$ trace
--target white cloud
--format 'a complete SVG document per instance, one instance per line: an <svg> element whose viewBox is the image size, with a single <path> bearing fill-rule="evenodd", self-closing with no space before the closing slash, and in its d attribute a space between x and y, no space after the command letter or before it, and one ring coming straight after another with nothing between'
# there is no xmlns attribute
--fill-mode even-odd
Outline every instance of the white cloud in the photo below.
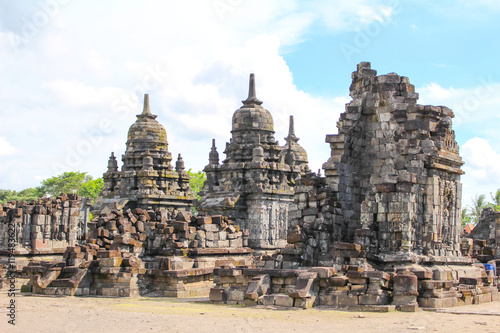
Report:
<svg viewBox="0 0 500 333"><path fill-rule="evenodd" d="M500 135L498 128L500 121L497 110L500 100L500 84L494 82L489 78L479 78L477 86L469 89L445 88L436 83L431 83L417 90L420 94L419 102L423 104L442 105L450 107L455 114L454 129L458 138L462 138L466 142L461 142L460 153L465 163L463 167L465 174L461 177L463 185L462 203L464 207L471 204L472 198L478 194L486 194L489 199L489 193L495 192L500 186L500 152L495 150L499 146L492 143L500 141Z"/></svg>
<svg viewBox="0 0 500 333"><path fill-rule="evenodd" d="M469 89L459 89L451 87L446 88L436 83L430 83L418 89L420 96L419 103L437 105L444 105L449 107L454 111L455 117L454 123L458 125L465 123L473 123L482 122L486 119L498 119L498 114L497 110L500 103L500 84L493 81L491 77L478 78L477 86Z"/></svg>
<svg viewBox="0 0 500 333"><path fill-rule="evenodd" d="M9 143L5 137L0 137L0 156L5 156L10 155L16 152L16 148Z"/></svg>
<svg viewBox="0 0 500 333"><path fill-rule="evenodd" d="M311 2L314 8L322 8L318 13L320 18L328 28L334 31L352 31L361 30L369 24L376 21L382 23L386 22L391 20L393 15L397 10L400 4L399 1L394 1L388 5L383 2L366 0L352 0L348 2L344 1L317 0Z"/></svg>
<svg viewBox="0 0 500 333"><path fill-rule="evenodd" d="M142 95L149 92L153 111L167 130L170 149L174 156L181 151L188 168L199 170L206 165L212 138L216 138L220 154L230 137L231 117L247 94L248 73L256 73L258 96L274 116L276 137L283 145L290 113L295 116L296 131L312 162L311 168L317 168L329 157L329 147L324 141L325 134L335 132L335 124L343 107L344 99L314 97L296 88L293 76L281 55L283 49L303 41L313 24L321 17L331 29L353 30L374 19L383 7L370 0L357 1L351 5L337 2L339 13L345 13L346 21L333 23L332 10L325 12L330 3L323 1L313 4L290 0L259 1L222 1L231 6L220 16L212 1L169 2L151 1L141 3L117 1L86 3L71 1L63 5L31 34L27 34L35 14L43 10L39 5L28 6L0 3L1 28L0 33L0 76L3 123L10 126L2 128L2 154L10 154L0 168L0 187L18 189L38 185L40 175L51 176L63 171L80 170L99 176L105 171L108 155L113 150L118 156L124 152L128 127L136 120L135 115L141 112ZM4 17L6 12L14 13L20 20ZM13 155L12 141L20 154Z"/></svg>
<svg viewBox="0 0 500 333"><path fill-rule="evenodd" d="M291 71L282 57L284 50L307 39L313 25L319 25L331 32L357 31L375 22L389 22L398 10L398 3L372 0L334 1L262 0L220 1L230 6L222 13L214 7L214 1L154 1L143 2L103 1L88 2L69 1L31 36L26 35L26 24L32 23L34 13L41 7L0 3L1 30L0 35L0 97L2 101L2 123L9 124L9 128L3 128L2 137L15 145L19 154L10 154L8 160L0 166L0 187L16 189L38 185L39 179L32 175L52 176L60 171L75 170L88 171L96 177L105 172L108 155L113 150L118 157L124 151L128 127L136 120L135 115L141 112L142 93L150 93L152 110L167 130L170 149L174 156L181 151L188 168L199 170L206 164L212 138L216 138L221 158L225 143L230 139L231 116L246 97L249 72L256 74L258 96L274 117L276 137L283 145L290 113L295 116L296 133L309 156L314 171L329 158L329 146L324 141L325 135L335 133L339 113L343 112L347 97L316 97L296 88ZM434 85L423 91L423 97L436 98L446 105L460 98L463 92Z"/></svg>
<svg viewBox="0 0 500 333"><path fill-rule="evenodd" d="M483 138L475 137L470 139L462 145L461 152L462 157L465 163L463 169L466 174L462 177L464 186L463 191L463 201L464 205L470 204L471 198L478 194L486 194L489 200L489 194L494 192L500 188L500 152L493 149L489 142Z"/></svg>

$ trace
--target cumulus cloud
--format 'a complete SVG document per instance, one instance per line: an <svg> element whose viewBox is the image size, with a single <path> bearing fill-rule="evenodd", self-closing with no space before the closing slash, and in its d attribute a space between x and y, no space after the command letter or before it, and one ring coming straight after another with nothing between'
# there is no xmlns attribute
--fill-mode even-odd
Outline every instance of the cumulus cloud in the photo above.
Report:
<svg viewBox="0 0 500 333"><path fill-rule="evenodd" d="M477 84L474 88L466 89L459 89L452 87L446 88L436 83L430 83L418 89L420 96L419 102L425 104L434 104L445 105L449 107L454 111L455 117L454 121L458 126L464 123L481 122L489 118L497 119L497 107L500 102L500 84L493 81L491 76L489 77L479 78Z"/></svg>
<svg viewBox="0 0 500 333"><path fill-rule="evenodd" d="M347 96L314 96L297 88L291 71L282 56L289 48L307 39L312 27L318 25L334 33L359 30L374 22L390 21L398 9L398 3L372 0L338 1L317 0L309 1L288 0L194 1L147 1L143 2L103 1L87 2L54 0L61 5L53 12L43 8L41 4L7 1L0 2L0 97L2 104L2 126L0 149L3 158L0 164L0 188L20 189L38 185L40 179L71 170L87 171L98 178L105 171L107 158L112 150L118 157L124 152L127 130L141 111L142 95L149 92L152 110L167 130L170 150L173 154L182 153L186 167L201 170L207 162L212 137L216 139L220 154L230 137L231 117L247 94L248 73L256 73L257 94L274 118L276 137L283 145L287 132L289 115L294 115L297 136L302 139L298 142L307 150L312 170L318 169L329 157L329 147L324 141L325 135L335 133L338 118L348 100ZM459 105L465 96L475 93L432 84L420 90L423 102L431 104ZM478 102L492 114L500 94L496 92ZM38 19L44 15L49 19L43 22Z"/></svg>
<svg viewBox="0 0 500 333"><path fill-rule="evenodd" d="M5 137L0 137L0 156L5 156L13 154L16 150L16 148L14 147L9 143Z"/></svg>
<svg viewBox="0 0 500 333"><path fill-rule="evenodd" d="M500 151L496 151L486 139L478 137L470 138L462 147L461 150L462 157L465 163L463 169L467 175L463 177L464 188L463 191L465 204L469 204L472 197L478 194L488 194L495 191L500 188Z"/></svg>
<svg viewBox="0 0 500 333"><path fill-rule="evenodd" d="M21 4L9 1L0 3L0 70L2 110L2 123L9 124L2 133L2 154L9 157L0 168L3 188L21 189L38 185L40 177L51 176L63 171L82 170L99 177L105 170L106 162L111 150L118 156L124 153L127 130L141 111L142 95L149 92L152 110L167 130L170 150L174 155L181 152L188 168L201 170L207 162L211 139L215 138L221 154L230 136L231 116L246 97L249 72L256 73L257 94L274 117L276 137L283 145L290 113L295 116L296 131L308 153L312 169L318 168L329 157L329 147L324 141L325 134L335 132L339 113L343 111L346 97L317 97L296 88L291 72L281 55L287 48L303 41L312 27L320 22L328 29L339 31L355 30L370 22L390 15L391 7L372 0L358 0L348 5L339 0L333 7L330 1L305 2L293 0L265 1L211 1L169 2L153 0L142 3L114 1L88 3L55 0L56 7L46 7L45 3ZM21 154L13 155L12 141ZM16 155L30 156L29 160Z"/></svg>

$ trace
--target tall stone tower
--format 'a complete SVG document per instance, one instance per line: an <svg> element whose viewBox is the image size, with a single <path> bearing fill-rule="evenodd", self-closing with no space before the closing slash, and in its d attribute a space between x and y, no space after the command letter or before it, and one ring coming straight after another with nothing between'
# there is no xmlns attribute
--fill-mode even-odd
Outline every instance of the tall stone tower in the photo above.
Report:
<svg viewBox="0 0 500 333"><path fill-rule="evenodd" d="M281 147L274 137L274 128L272 114L261 106L262 102L256 96L254 74L250 74L249 93L247 99L242 102L243 106L236 110L232 118L232 137L225 149L226 159L219 165L219 157L214 139L209 157L209 163L204 170L208 176L201 193L202 197L198 207L201 213L212 214L226 214L250 232L248 245L255 248L276 248L285 246L288 227L288 209L293 200L295 180L309 171L307 164L307 155L304 149L297 143L298 139L295 135L293 125L293 118L291 118L290 130L285 148Z"/></svg>
<svg viewBox="0 0 500 333"><path fill-rule="evenodd" d="M352 100L348 103L337 124L338 134L326 135L326 141L331 147L331 156L323 166L325 178L309 174L298 181L295 197L296 206L290 206L290 225L289 242L302 250L300 259L311 265L328 266L334 264L356 263L358 258L365 258L378 265L426 262L436 263L467 262L460 252L461 212L462 187L460 182L462 161L452 126L453 111L445 106L417 105L418 95L408 78L394 73L378 75L368 62L362 62L352 74L350 93Z"/></svg>
<svg viewBox="0 0 500 333"><path fill-rule="evenodd" d="M190 190L189 183L189 176L185 170L182 158L179 154L175 169L171 165L172 157L168 149L167 134L163 126L156 120L156 116L151 113L148 94L145 94L143 110L136 121L129 129L126 152L122 157L123 165L121 171L118 171L118 164L113 152L108 162L108 171L103 175L104 181L104 187L94 206L98 207L118 201L132 208L155 209L165 209L171 212L178 210L190 210L194 197Z"/></svg>
<svg viewBox="0 0 500 333"><path fill-rule="evenodd" d="M446 107L416 104L418 96L408 78L392 73L378 76L368 62L361 62L353 73L350 94L352 101L348 104L337 125L339 134L327 136L326 141L331 145L331 158L323 165L326 175L326 183L338 199L343 209L343 236L345 240L354 240L355 230L367 230L371 236L370 252L385 261L391 261L391 254L407 254L410 261L411 253L436 256L458 256L460 252L459 243L461 220L461 186L460 179L462 162L452 126L453 111Z"/></svg>

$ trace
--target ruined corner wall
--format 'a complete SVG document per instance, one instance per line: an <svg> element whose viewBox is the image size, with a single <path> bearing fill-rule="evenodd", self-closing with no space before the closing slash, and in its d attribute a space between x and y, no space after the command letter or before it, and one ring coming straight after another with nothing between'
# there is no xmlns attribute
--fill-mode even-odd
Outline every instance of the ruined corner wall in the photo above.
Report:
<svg viewBox="0 0 500 333"><path fill-rule="evenodd" d="M319 184L310 189L320 193L320 197L305 197L306 192L296 188L296 199L299 213L295 213L295 241L302 237L301 242L312 248L305 247L317 257L334 253L334 242L363 242L363 247L368 257L380 261L415 261L415 255L434 256L460 256L460 233L461 185L460 180L462 160L459 155L451 120L454 116L450 109L442 106L425 106L416 104L418 97L408 79L394 73L378 76L368 63L360 63L352 76L350 91L351 101L337 124L339 134L327 135L326 141L331 146L331 157L323 166L327 179L315 181ZM318 191L317 186L325 188Z"/></svg>
<svg viewBox="0 0 500 333"><path fill-rule="evenodd" d="M10 202L0 207L0 251L7 252L14 247L9 246L9 239L13 239L15 244L14 254L39 254L64 253L67 246L74 246L84 239L88 220L90 203L89 199L72 194L66 195L64 194L55 198L44 198L29 203L20 201L16 202Z"/></svg>
<svg viewBox="0 0 500 333"><path fill-rule="evenodd" d="M471 254L475 257L481 260L485 259L490 260L494 258L500 259L500 213L489 207L482 210L481 215L477 224L470 234L465 237L472 238L475 242L463 242L467 245L473 244L474 248L479 248L480 251L473 251ZM470 246L468 246L468 250L471 250ZM484 258L480 257L484 255Z"/></svg>

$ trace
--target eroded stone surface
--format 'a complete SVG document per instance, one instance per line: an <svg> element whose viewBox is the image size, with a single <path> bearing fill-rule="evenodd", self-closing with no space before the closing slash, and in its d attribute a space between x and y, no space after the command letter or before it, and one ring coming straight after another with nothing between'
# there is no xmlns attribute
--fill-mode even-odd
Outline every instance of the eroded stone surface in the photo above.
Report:
<svg viewBox="0 0 500 333"><path fill-rule="evenodd" d="M226 159L220 164L217 150L214 141L209 156L209 163L205 168L207 179L201 193L201 198L198 208L202 213L227 215L250 232L249 245L254 248L276 248L285 247L289 221L289 207L293 200L295 181L308 171L306 151L297 143L292 118L290 120L290 127L285 146L281 148L274 136L273 119L270 112L261 106L262 102L256 98L254 77L251 73L249 95L241 108L235 111L232 120L232 137L225 149Z"/></svg>
<svg viewBox="0 0 500 333"><path fill-rule="evenodd" d="M185 169L184 163L179 153L175 168L171 165L172 157L168 149L167 134L163 126L156 119L157 115L152 115L149 104L149 97L146 93L144 100L143 112L137 116L137 121L129 128L127 143L127 149L122 157L123 165L120 172L113 152L108 162L108 171L103 175L104 181L104 187L94 206L94 210L98 211L106 206L122 205L127 208L158 209L165 209L174 217L178 210L189 210L193 203L194 198L189 186L189 176Z"/></svg>

